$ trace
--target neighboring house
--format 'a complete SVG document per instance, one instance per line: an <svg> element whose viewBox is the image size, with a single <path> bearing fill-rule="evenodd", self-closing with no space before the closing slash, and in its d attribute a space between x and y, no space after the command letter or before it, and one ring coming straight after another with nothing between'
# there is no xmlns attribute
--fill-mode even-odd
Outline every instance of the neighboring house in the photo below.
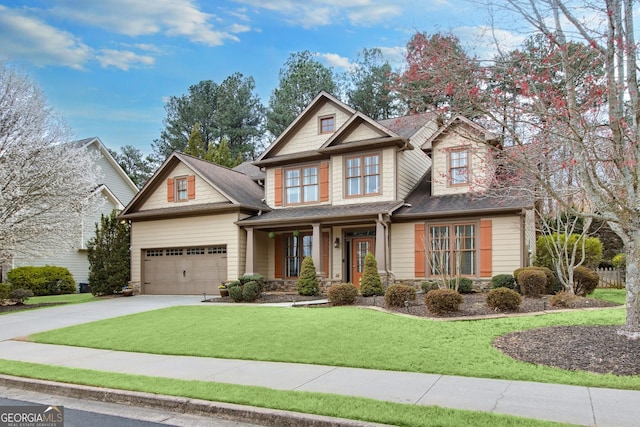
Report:
<svg viewBox="0 0 640 427"><path fill-rule="evenodd" d="M95 234L96 223L100 223L100 214L109 215L114 209L120 211L130 202L139 190L109 153L107 149L97 136L76 141L69 143L86 149L88 153L96 158L95 163L102 181L94 191L101 194L105 202L101 207L100 211L85 217L81 228L73 239L77 243L72 247L61 244L60 248L56 249L55 255L38 258L16 258L13 263L14 267L29 265L37 266L52 265L68 268L77 283L88 283L89 264L87 256L87 243Z"/></svg>
<svg viewBox="0 0 640 427"><path fill-rule="evenodd" d="M491 142L493 136L472 122L459 116L440 126L435 115L427 113L376 122L322 91L254 163L241 165L232 170L175 152L160 168L120 216L132 223L132 282L145 293L188 294L217 294L217 285L245 274L262 274L270 283L295 285L303 257L312 255L318 275L327 283L351 282L358 285L367 252L375 254L379 271L387 281L416 282L440 278L443 271L458 263L464 276L486 281L498 273L509 273L527 263L534 236L530 202L514 199L500 200L479 196L486 181L483 174L492 173L481 159L489 153L479 137Z"/></svg>

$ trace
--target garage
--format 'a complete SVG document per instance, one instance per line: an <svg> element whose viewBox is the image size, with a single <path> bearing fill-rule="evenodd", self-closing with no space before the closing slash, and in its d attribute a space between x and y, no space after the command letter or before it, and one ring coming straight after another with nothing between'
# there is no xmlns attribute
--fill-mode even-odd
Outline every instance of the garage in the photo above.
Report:
<svg viewBox="0 0 640 427"><path fill-rule="evenodd" d="M225 245L207 246L181 248L143 249L143 285L142 292L146 294L195 295L202 294L215 295L219 294L218 285L227 280L227 249Z"/></svg>

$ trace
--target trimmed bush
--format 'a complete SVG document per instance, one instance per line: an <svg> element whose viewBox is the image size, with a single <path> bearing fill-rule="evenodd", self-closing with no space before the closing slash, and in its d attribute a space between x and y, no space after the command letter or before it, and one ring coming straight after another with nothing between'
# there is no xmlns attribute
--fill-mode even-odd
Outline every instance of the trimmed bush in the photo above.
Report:
<svg viewBox="0 0 640 427"><path fill-rule="evenodd" d="M370 252L368 252L365 257L364 262L364 268L363 275L360 282L360 293L366 297L377 295L378 296L384 295L384 291L381 279L380 278L377 267L377 262L374 255Z"/></svg>
<svg viewBox="0 0 640 427"><path fill-rule="evenodd" d="M437 315L458 311L460 306L464 301L462 295L451 289L439 289L430 291L425 295L424 300L426 306L429 311L430 312Z"/></svg>
<svg viewBox="0 0 640 427"><path fill-rule="evenodd" d="M319 285L312 256L308 256L303 259L301 266L301 269L297 284L297 289L299 294L305 296L311 296L319 294Z"/></svg>
<svg viewBox="0 0 640 427"><path fill-rule="evenodd" d="M509 274L500 274L492 277L491 281L493 289L502 288L507 288L515 291L516 283L515 278Z"/></svg>
<svg viewBox="0 0 640 427"><path fill-rule="evenodd" d="M502 311L516 311L519 307L522 301L522 297L515 291L506 287L499 287L492 290L487 294L486 301L489 308Z"/></svg>
<svg viewBox="0 0 640 427"><path fill-rule="evenodd" d="M238 285L234 285L229 287L229 294L230 298L232 298L234 302L242 302L243 300L243 286Z"/></svg>
<svg viewBox="0 0 640 427"><path fill-rule="evenodd" d="M9 293L11 289L11 286L7 283L0 283L0 303L4 300L8 299Z"/></svg>
<svg viewBox="0 0 640 427"><path fill-rule="evenodd" d="M250 281L241 286L242 292L242 298L244 301L251 302L255 301L259 297L261 293L261 287L259 283L255 281Z"/></svg>
<svg viewBox="0 0 640 427"><path fill-rule="evenodd" d="M455 290L456 285L456 281L458 281L458 287L457 292L462 294L469 293L473 293L473 281L469 278L465 277L461 277L457 279L456 278L448 280L448 285L449 289Z"/></svg>
<svg viewBox="0 0 640 427"><path fill-rule="evenodd" d="M7 273L7 277L12 289L27 289L32 291L35 296L52 295L76 293L76 284L71 274L68 269L63 267L49 266L38 267L30 266L26 266L13 269Z"/></svg>
<svg viewBox="0 0 640 427"><path fill-rule="evenodd" d="M530 297L536 297L544 294L547 284L547 277L543 271L531 268L527 268L519 272L517 277L517 281L521 291L522 295Z"/></svg>
<svg viewBox="0 0 640 427"><path fill-rule="evenodd" d="M555 275L552 270L546 267L540 267L535 266L531 267L526 267L520 268L515 270L513 274L517 284L520 285L519 279L518 279L520 272L532 270L539 271L543 272L545 276L546 280L544 291L541 293L553 294L556 286L556 279ZM525 295L523 291L521 290L521 294Z"/></svg>
<svg viewBox="0 0 640 427"><path fill-rule="evenodd" d="M548 301L550 305L556 307L569 308L573 308L578 300L577 296L566 291L562 291L550 297L549 297Z"/></svg>
<svg viewBox="0 0 640 427"><path fill-rule="evenodd" d="M31 290L27 289L18 288L13 290L9 292L9 300L14 302L17 305L23 305L26 300L35 295Z"/></svg>
<svg viewBox="0 0 640 427"><path fill-rule="evenodd" d="M240 285L244 285L248 283L249 282L254 282L258 285L260 294L264 289L265 285L265 281L263 276L259 274L255 274L253 275L246 275L239 277L237 281L238 281Z"/></svg>
<svg viewBox="0 0 640 427"><path fill-rule="evenodd" d="M576 295L581 296L585 296L592 293L598 285L599 281L599 275L594 271L584 266L580 266L575 268L573 272L574 286L574 291Z"/></svg>
<svg viewBox="0 0 640 427"><path fill-rule="evenodd" d="M330 286L327 292L329 301L333 306L347 305L351 305L355 303L358 291L354 285L350 283L343 283Z"/></svg>
<svg viewBox="0 0 640 427"><path fill-rule="evenodd" d="M440 289L439 283L436 281L425 281L421 282L421 289L426 293L432 290Z"/></svg>
<svg viewBox="0 0 640 427"><path fill-rule="evenodd" d="M388 307L405 307L405 301L415 301L416 297L416 290L412 286L401 284L395 284L389 286L385 294L385 302Z"/></svg>

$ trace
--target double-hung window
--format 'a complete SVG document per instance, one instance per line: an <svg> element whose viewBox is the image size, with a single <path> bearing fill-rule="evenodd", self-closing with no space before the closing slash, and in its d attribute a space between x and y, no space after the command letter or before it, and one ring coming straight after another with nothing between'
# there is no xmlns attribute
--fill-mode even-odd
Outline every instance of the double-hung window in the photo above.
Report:
<svg viewBox="0 0 640 427"><path fill-rule="evenodd" d="M477 272L476 259L477 261L477 228L475 223L461 223L459 224L442 224L430 225L428 228L429 251L428 258L430 266L430 274L434 276L445 275L452 275L475 276Z"/></svg>
<svg viewBox="0 0 640 427"><path fill-rule="evenodd" d="M380 154L371 154L362 156L346 158L346 194L348 197L380 194Z"/></svg>
<svg viewBox="0 0 640 427"><path fill-rule="evenodd" d="M469 179L468 150L464 149L451 151L449 157L450 181L451 185L463 185L468 183Z"/></svg>
<svg viewBox="0 0 640 427"><path fill-rule="evenodd" d="M187 177L183 177L179 178L175 178L176 197L176 201L187 201L188 199L188 188Z"/></svg>
<svg viewBox="0 0 640 427"><path fill-rule="evenodd" d="M319 199L319 169L317 165L313 165L285 170L285 186L286 204L291 205L296 204L317 202Z"/></svg>

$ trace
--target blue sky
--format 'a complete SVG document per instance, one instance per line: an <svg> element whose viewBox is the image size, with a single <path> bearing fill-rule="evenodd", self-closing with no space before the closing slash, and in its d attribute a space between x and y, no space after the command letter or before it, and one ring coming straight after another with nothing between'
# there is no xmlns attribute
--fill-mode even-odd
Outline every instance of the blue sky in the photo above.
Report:
<svg viewBox="0 0 640 427"><path fill-rule="evenodd" d="M36 0L16 1L0 0L0 59L17 66L30 75L42 89L55 111L64 117L78 138L97 136L111 149L132 145L150 154L152 141L159 137L165 115L164 105L168 97L186 94L189 86L208 79L219 83L232 73L239 72L255 79L257 92L265 106L278 81L278 72L291 53L306 50L314 53L321 62L337 71L345 71L363 48L380 48L392 64L401 64L405 44L415 31L452 31L466 44L483 51L476 37L486 33L487 13L476 4L450 0L425 0L421 1L389 0L151 0ZM518 40L518 36L506 32L500 35L508 40Z"/></svg>

